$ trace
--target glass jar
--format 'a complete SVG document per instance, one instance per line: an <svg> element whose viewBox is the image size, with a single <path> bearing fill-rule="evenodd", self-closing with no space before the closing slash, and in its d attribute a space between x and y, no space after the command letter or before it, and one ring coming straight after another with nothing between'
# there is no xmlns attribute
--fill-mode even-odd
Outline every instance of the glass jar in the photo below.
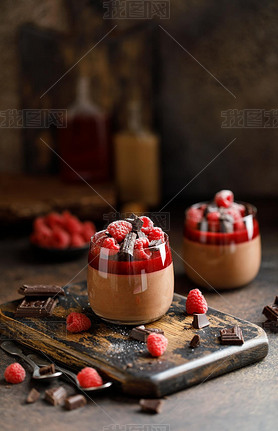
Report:
<svg viewBox="0 0 278 431"><path fill-rule="evenodd" d="M184 249L185 271L189 278L198 285L209 288L211 287L219 289L233 288L240 287L249 283L255 278L259 270L261 261L261 242L256 208L250 204L241 202L236 203L241 207L245 209L244 216L238 220L229 220L227 227L221 224L224 220L215 222L206 220L206 217L197 222L192 209L201 209L207 207L208 202L202 202L194 205L187 209L185 213L184 234Z"/></svg>
<svg viewBox="0 0 278 431"><path fill-rule="evenodd" d="M159 319L167 312L172 302L174 289L174 275L172 259L168 237L165 233L165 242L154 247L150 247L146 250L149 255L149 259L124 261L118 259L121 254L112 255L113 251L103 247L98 246L98 241L105 231L100 231L92 238L90 246L87 282L89 300L91 307L96 314L103 319L116 324L138 325L148 323Z"/></svg>

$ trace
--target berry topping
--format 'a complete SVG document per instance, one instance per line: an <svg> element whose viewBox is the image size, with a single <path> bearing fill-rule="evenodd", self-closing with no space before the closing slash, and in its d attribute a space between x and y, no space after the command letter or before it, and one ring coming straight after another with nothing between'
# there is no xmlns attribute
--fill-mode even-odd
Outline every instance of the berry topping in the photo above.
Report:
<svg viewBox="0 0 278 431"><path fill-rule="evenodd" d="M155 333L152 333L148 336L147 341L147 348L149 352L153 357L157 357L161 356L165 352L167 348L168 342L167 338L164 335Z"/></svg>
<svg viewBox="0 0 278 431"><path fill-rule="evenodd" d="M74 333L78 333L80 332L87 331L91 326L91 320L85 315L81 313L73 312L67 316L66 322L67 326L66 327L67 331Z"/></svg>
<svg viewBox="0 0 278 431"><path fill-rule="evenodd" d="M114 255L118 253L120 249L119 243L118 245L113 237L106 237L102 243L102 247L109 249L109 255Z"/></svg>
<svg viewBox="0 0 278 431"><path fill-rule="evenodd" d="M187 297L186 304L186 312L189 314L197 313L198 314L203 314L207 312L208 308L207 303L204 297L199 289L194 289L189 292L189 293Z"/></svg>
<svg viewBox="0 0 278 431"><path fill-rule="evenodd" d="M12 363L14 364L10 364L6 369L4 373L4 377L7 382L10 383L15 384L23 382L25 378L26 374L24 368L18 363Z"/></svg>
<svg viewBox="0 0 278 431"><path fill-rule="evenodd" d="M101 377L95 369L90 367L85 367L77 374L77 378L80 385L80 386L84 388L95 387L101 386L103 383L103 381Z"/></svg>
<svg viewBox="0 0 278 431"><path fill-rule="evenodd" d="M222 190L216 194L214 199L218 207L222 207L227 208L232 204L234 200L234 196L231 190Z"/></svg>
<svg viewBox="0 0 278 431"><path fill-rule="evenodd" d="M135 243L134 248L135 249L145 248L149 246L149 239L146 237L142 237L137 239L136 239Z"/></svg>
<svg viewBox="0 0 278 431"><path fill-rule="evenodd" d="M202 219L203 215L203 210L198 208L190 207L192 208L189 208L186 215L187 219L187 224L190 228L194 229L198 228L198 226Z"/></svg>
<svg viewBox="0 0 278 431"><path fill-rule="evenodd" d="M120 220L118 221L112 222L112 223L108 225L107 230L110 235L114 238L115 238L118 243L122 242L127 234L132 230L132 224L124 220Z"/></svg>
<svg viewBox="0 0 278 431"><path fill-rule="evenodd" d="M151 254L149 250L143 246L143 242L136 240L134 250L134 259L137 260L144 260L149 259Z"/></svg>
<svg viewBox="0 0 278 431"><path fill-rule="evenodd" d="M157 227L155 227L150 230L148 235L149 241L158 240L160 239L164 240L164 233L161 228Z"/></svg>
<svg viewBox="0 0 278 431"><path fill-rule="evenodd" d="M219 231L220 227L219 221L220 219L220 213L218 212L209 212L207 215L208 224L209 228L209 230L215 232Z"/></svg>
<svg viewBox="0 0 278 431"><path fill-rule="evenodd" d="M143 227L142 225L141 231L147 235L153 227L154 224L153 223L151 219L150 218L146 216L143 216L139 218L143 221Z"/></svg>

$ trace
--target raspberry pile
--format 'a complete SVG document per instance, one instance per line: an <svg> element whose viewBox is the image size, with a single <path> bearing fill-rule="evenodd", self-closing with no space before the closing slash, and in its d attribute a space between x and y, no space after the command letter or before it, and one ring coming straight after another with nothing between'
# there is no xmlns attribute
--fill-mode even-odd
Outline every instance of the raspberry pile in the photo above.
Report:
<svg viewBox="0 0 278 431"><path fill-rule="evenodd" d="M95 257L102 253L107 255L110 259L114 259L126 261L137 260L147 260L151 258L152 254L159 250L159 246L165 242L165 234L160 227L155 227L153 221L147 216L138 217L133 214L128 219L115 221L109 224L106 230L96 233L93 239L91 247L91 252Z"/></svg>
<svg viewBox="0 0 278 431"><path fill-rule="evenodd" d="M10 364L6 369L4 373L4 377L5 379L8 383L17 384L23 382L26 376L26 374L24 368L18 363L12 363L14 364Z"/></svg>
<svg viewBox="0 0 278 431"><path fill-rule="evenodd" d="M85 331L87 331L91 326L91 320L85 315L81 313L76 312L72 312L67 316L66 323L66 328L68 332L75 333L79 333Z"/></svg>
<svg viewBox="0 0 278 431"><path fill-rule="evenodd" d="M103 383L103 381L101 377L95 369L90 367L85 367L77 374L77 378L80 385L80 386L84 388L95 387L101 386Z"/></svg>
<svg viewBox="0 0 278 431"><path fill-rule="evenodd" d="M230 233L243 230L246 228L244 218L246 216L250 213L248 208L241 204L234 202L234 196L232 192L228 190L222 190L216 194L213 201L207 204L195 205L189 208L186 213L186 226L190 229L219 233L219 232L226 233Z"/></svg>
<svg viewBox="0 0 278 431"><path fill-rule="evenodd" d="M208 311L208 306L206 300L199 289L198 290L197 288L190 291L187 297L186 304L186 312L189 314L197 313L198 314L204 314Z"/></svg>
<svg viewBox="0 0 278 431"><path fill-rule="evenodd" d="M90 242L91 237L96 233L95 225L89 221L82 222L68 211L65 211L61 214L52 212L45 216L36 218L33 225L33 232L30 239L32 243L44 248L50 248L63 249L71 247L81 247Z"/></svg>

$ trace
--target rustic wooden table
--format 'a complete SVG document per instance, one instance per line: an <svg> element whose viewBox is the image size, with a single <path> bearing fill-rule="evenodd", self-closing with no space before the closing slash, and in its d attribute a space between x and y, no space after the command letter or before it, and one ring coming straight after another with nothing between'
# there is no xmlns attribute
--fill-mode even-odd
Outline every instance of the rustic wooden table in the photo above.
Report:
<svg viewBox="0 0 278 431"><path fill-rule="evenodd" d="M149 415L139 412L138 400L112 392L92 397L85 408L70 412L48 405L42 399L33 405L25 405L25 398L30 388L34 386L29 373L25 382L19 385L7 385L3 378L3 372L6 366L15 360L0 350L0 398L1 430L15 430L28 431L36 427L40 430L54 430L127 431L152 431L217 430L233 430L238 428L242 431L271 430L277 429L278 375L277 370L278 352L278 334L269 334L269 354L262 362L203 383L167 397L161 415ZM0 241L1 259L0 301L5 302L18 297L17 288L22 282L75 283L86 278L86 255L75 262L61 263L46 263L37 259L28 248L28 240L24 238L13 238ZM278 273L277 262L278 252L277 239L278 229L271 225L266 217L262 227L263 249L263 259L260 272L256 280L245 288L221 293L207 292L206 297L210 306L258 324L264 320L261 312L264 305L272 302L278 291L277 285ZM183 261L173 252L176 276L176 291L184 295L192 288L192 284L186 279L183 269ZM174 250L180 255L181 241L180 231L171 229L171 243ZM182 226L182 212L171 225ZM74 388L66 384L69 391L74 392Z"/></svg>

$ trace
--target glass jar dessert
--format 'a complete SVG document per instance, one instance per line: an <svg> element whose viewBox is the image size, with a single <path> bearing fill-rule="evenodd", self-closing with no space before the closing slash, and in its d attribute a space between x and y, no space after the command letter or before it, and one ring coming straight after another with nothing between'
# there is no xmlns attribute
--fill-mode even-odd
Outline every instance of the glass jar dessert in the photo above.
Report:
<svg viewBox="0 0 278 431"><path fill-rule="evenodd" d="M153 222L147 217L138 217L133 215L129 218L111 223L106 230L96 233L91 241L89 255L88 274L87 278L88 294L91 307L98 316L112 323L134 325L142 324L158 320L167 312L172 302L174 289L174 277L173 266L168 236L158 227L154 227Z"/></svg>
<svg viewBox="0 0 278 431"><path fill-rule="evenodd" d="M185 270L189 278L198 285L209 288L210 287L220 289L241 287L252 281L256 276L259 270L261 261L261 242L256 208L250 204L242 202L234 202L232 191L224 190L216 194L213 201L197 203L186 210L185 214L184 235L184 250Z"/></svg>

